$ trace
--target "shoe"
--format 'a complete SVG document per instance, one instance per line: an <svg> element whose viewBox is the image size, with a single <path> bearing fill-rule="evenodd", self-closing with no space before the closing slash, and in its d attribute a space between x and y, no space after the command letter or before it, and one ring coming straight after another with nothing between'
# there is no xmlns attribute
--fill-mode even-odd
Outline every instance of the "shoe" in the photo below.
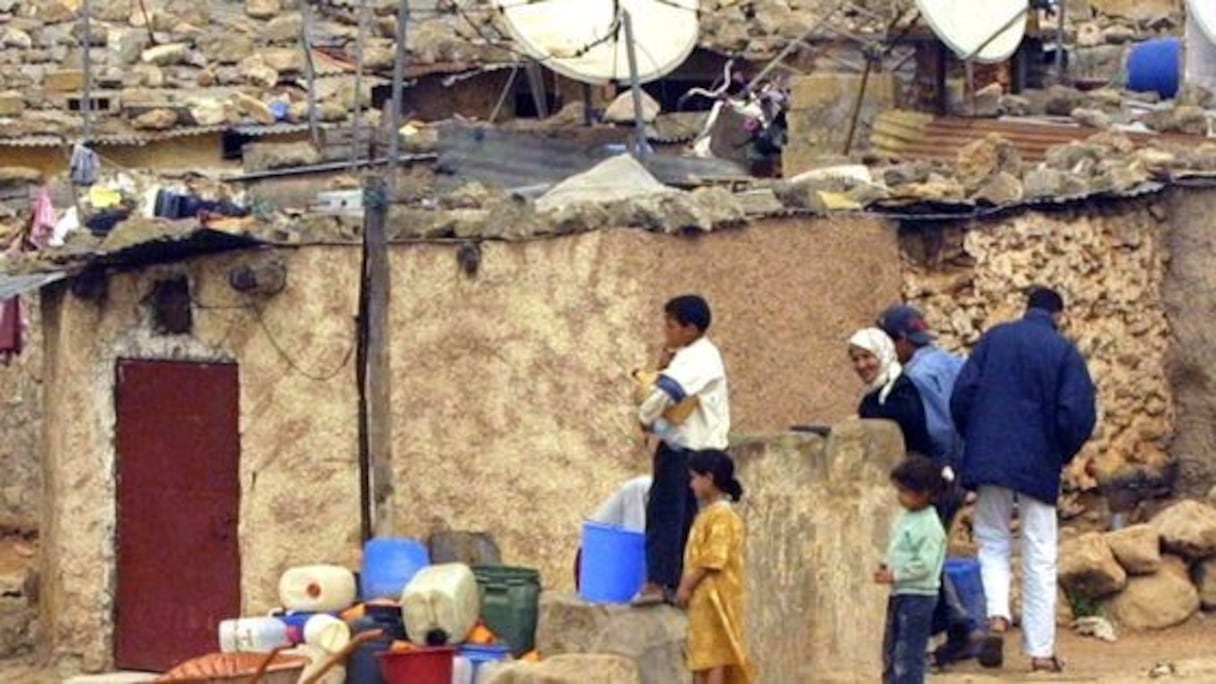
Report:
<svg viewBox="0 0 1216 684"><path fill-rule="evenodd" d="M1031 672L1063 673L1064 668L1063 663L1054 655L1049 658L1033 658L1031 664Z"/></svg>
<svg viewBox="0 0 1216 684"><path fill-rule="evenodd" d="M981 644L978 655L978 660L981 666L988 668L999 668L1003 666L1004 634L994 632L986 636Z"/></svg>

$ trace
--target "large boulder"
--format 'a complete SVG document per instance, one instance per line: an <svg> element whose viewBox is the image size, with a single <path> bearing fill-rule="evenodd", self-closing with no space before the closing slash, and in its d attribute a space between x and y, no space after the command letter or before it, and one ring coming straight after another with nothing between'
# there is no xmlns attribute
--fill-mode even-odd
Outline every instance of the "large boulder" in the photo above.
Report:
<svg viewBox="0 0 1216 684"><path fill-rule="evenodd" d="M1160 550L1160 534L1156 528L1147 524L1139 524L1106 534L1106 540L1115 558L1128 574L1133 575L1152 574L1161 568L1162 562Z"/></svg>
<svg viewBox="0 0 1216 684"><path fill-rule="evenodd" d="M1013 143L995 134L991 134L986 137L968 144L958 151L956 162L958 180L969 190L977 189L989 178L1000 172L1005 172L1016 178L1021 176L1021 157Z"/></svg>
<svg viewBox="0 0 1216 684"><path fill-rule="evenodd" d="M689 680L684 658L687 619L682 611L666 607L639 609L624 605L589 604L572 595L548 592L541 596L536 646L538 650L547 656L566 654L611 654L623 657L635 664L640 675L640 684L678 684ZM582 682L589 680L565 679L552 681ZM512 682L533 680L506 680Z"/></svg>
<svg viewBox="0 0 1216 684"><path fill-rule="evenodd" d="M1216 557L1195 564L1192 570L1192 578L1199 591L1202 607L1206 610L1216 610Z"/></svg>
<svg viewBox="0 0 1216 684"><path fill-rule="evenodd" d="M1200 608L1199 592L1188 576L1185 562L1178 558L1166 556L1162 569L1151 575L1130 578L1125 589L1111 600L1108 605L1110 616L1124 627L1130 629L1163 629L1180 624L1195 614Z"/></svg>
<svg viewBox="0 0 1216 684"><path fill-rule="evenodd" d="M1216 508L1194 501L1187 500L1178 503L1165 510L1152 520L1152 525L1160 532L1164 549L1192 560L1202 559L1216 554Z"/></svg>
<svg viewBox="0 0 1216 684"><path fill-rule="evenodd" d="M1091 598L1100 598L1120 591L1127 583L1127 573L1117 561L1106 539L1100 533L1088 533L1064 542L1060 547L1058 571L1059 583L1069 595Z"/></svg>
<svg viewBox="0 0 1216 684"><path fill-rule="evenodd" d="M540 662L519 662L510 664L495 671L489 679L489 684L638 684L644 680L640 677L637 665L632 661L621 656L594 654L571 654L552 657Z"/></svg>

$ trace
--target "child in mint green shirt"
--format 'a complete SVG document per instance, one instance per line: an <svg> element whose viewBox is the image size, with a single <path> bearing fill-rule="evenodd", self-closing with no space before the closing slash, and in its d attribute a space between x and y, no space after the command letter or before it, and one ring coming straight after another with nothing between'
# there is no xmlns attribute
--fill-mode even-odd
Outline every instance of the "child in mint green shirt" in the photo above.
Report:
<svg viewBox="0 0 1216 684"><path fill-rule="evenodd" d="M926 457L910 456L893 470L891 476L904 511L894 524L885 562L874 575L875 582L891 585L883 647L883 684L924 684L926 652L932 629L933 615L937 605L940 581L946 554L947 536L932 503L943 489L941 466Z"/></svg>

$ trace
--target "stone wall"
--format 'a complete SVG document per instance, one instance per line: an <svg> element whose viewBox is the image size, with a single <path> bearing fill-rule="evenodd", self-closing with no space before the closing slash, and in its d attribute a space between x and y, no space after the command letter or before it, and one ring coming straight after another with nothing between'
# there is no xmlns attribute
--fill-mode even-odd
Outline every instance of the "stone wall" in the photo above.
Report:
<svg viewBox="0 0 1216 684"><path fill-rule="evenodd" d="M922 307L946 349L967 350L989 326L1021 316L1025 288L1038 282L1059 288L1069 309L1065 333L1077 341L1099 388L1099 422L1095 438L1086 446L1069 474L1072 485L1090 489L1097 483L1082 471L1090 461L1100 476L1114 475L1141 466L1160 473L1170 461L1167 450L1174 423L1174 393L1165 373L1171 333L1163 305L1169 250L1169 211L1160 196L1149 200L1094 203L1054 212L1027 212L964 225L910 225L903 227L904 293L908 300Z"/></svg>
<svg viewBox="0 0 1216 684"><path fill-rule="evenodd" d="M628 371L652 362L661 337L663 300L686 291L703 291L716 308L713 335L724 351L732 381L736 426L750 431L780 429L796 422L833 422L853 412L858 386L844 358L843 341L856 325L899 294L898 240L887 222L872 217L763 222L748 228L688 239L620 229L525 243L484 242L476 278L460 270L454 244L393 247L392 348L397 529L401 534L424 535L435 528L484 529L496 535L507 561L541 568L547 587L568 588L580 520L624 479L649 467L632 412ZM69 669L99 670L110 664L114 578L114 364L118 358L236 361L240 368L242 596L246 614L261 614L275 604L277 579L288 566L312 562L359 563L359 498L353 356L359 250L354 245L236 253L113 274L103 303L85 302L58 285L45 293L46 562L42 610L55 656ZM158 277L187 274L195 303L193 334L169 337L152 334L143 300ZM285 260L288 288L256 307L228 287L228 271L235 265L272 256Z"/></svg>

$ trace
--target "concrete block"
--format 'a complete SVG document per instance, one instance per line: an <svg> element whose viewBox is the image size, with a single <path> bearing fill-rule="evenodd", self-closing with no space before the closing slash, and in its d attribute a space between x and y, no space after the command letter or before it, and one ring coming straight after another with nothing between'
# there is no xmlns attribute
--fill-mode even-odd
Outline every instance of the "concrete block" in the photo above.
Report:
<svg viewBox="0 0 1216 684"><path fill-rule="evenodd" d="M44 76L43 85L46 90L56 92L74 92L82 90L84 86L84 75L82 70L74 69L59 70L51 71Z"/></svg>

